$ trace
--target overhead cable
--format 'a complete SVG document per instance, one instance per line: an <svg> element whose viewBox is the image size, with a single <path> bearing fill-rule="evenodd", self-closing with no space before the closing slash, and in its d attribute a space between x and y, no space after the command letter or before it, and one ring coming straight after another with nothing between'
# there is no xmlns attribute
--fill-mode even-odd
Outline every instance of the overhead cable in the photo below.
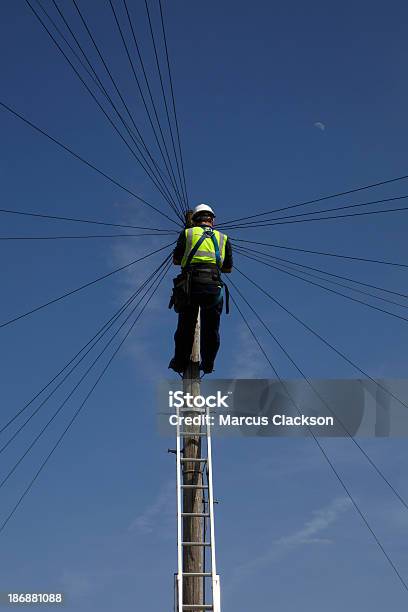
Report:
<svg viewBox="0 0 408 612"><path fill-rule="evenodd" d="M141 140L146 152L153 163L157 163L153 159L136 124L133 115L130 111L122 93L121 92L103 55L91 31L88 23L80 9L76 0L72 0L77 12L84 27L110 79L115 89L131 120L132 124ZM181 217L180 212L179 215Z"/></svg>
<svg viewBox="0 0 408 612"><path fill-rule="evenodd" d="M25 216L50 220L55 220L73 222L106 226L130 229L134 229L168 233L168 232L177 233L177 230L170 230L167 228L156 228L124 224L114 223L90 219L76 218L63 216L59 216L42 213L8 209L0 209L0 213Z"/></svg>
<svg viewBox="0 0 408 612"><path fill-rule="evenodd" d="M161 21L164 44L168 71L171 94L173 110L175 121L178 146L179 153L185 193L187 207L189 202L186 180L183 158L181 143L180 131L179 124L176 107L174 90L170 62L169 53L165 28L164 18L162 5L162 1L159 0L159 4Z"/></svg>
<svg viewBox="0 0 408 612"><path fill-rule="evenodd" d="M308 430L328 464L330 468L365 525L371 534L380 550L385 557L395 574L406 591L408 591L408 585L395 564L386 550L370 524L365 514L362 510L352 494L349 488L334 465L323 446L316 435L313 431L312 427L306 426ZM252 329L233 296L231 295L234 305L238 310L252 336L271 367L275 375L278 379L286 394L298 414L301 415L301 412L296 402L290 393L285 382L280 376L261 344L255 333Z"/></svg>
<svg viewBox="0 0 408 612"><path fill-rule="evenodd" d="M169 165L168 163L160 142L144 95L134 64L125 36L112 0L109 1L120 36L136 82L150 124L158 147L161 154L167 170L169 174L170 181L177 196L181 207L181 211L185 212L183 205L183 201L174 175L174 171L168 153L165 141L164 144L167 154Z"/></svg>
<svg viewBox="0 0 408 612"><path fill-rule="evenodd" d="M364 295L404 309L408 309L408 304L403 304L382 296L360 288L355 287L336 281L331 278L323 277L319 275L300 269L301 264L289 265L284 263L273 261L273 263L279 265L283 271L288 270L303 274L307 277L314 278L330 284L345 288L350 291ZM243 250L241 247L236 247L236 251L241 254L251 256L257 261L266 265L270 265L270 258L266 259L264 256ZM333 275L338 277L340 275Z"/></svg>
<svg viewBox="0 0 408 612"><path fill-rule="evenodd" d="M55 0L51 0L69 32L85 61L87 65L85 65L82 59L78 55L50 15L46 11L44 7L41 7L56 30L63 39L82 66L95 83L100 91L105 97L119 118L135 145L138 146L137 139L143 147L145 145L142 141L131 129L101 80L89 59L77 37L73 31L63 12ZM153 163L158 173L164 181L165 177L165 173L163 171L153 158ZM172 200L172 198L168 191L167 192Z"/></svg>
<svg viewBox="0 0 408 612"><path fill-rule="evenodd" d="M272 260L294 265L298 267L303 268L321 273L332 277L337 278L363 286L378 290L379 291L405 298L408 298L408 294L395 291L382 287L344 276L330 272L329 271L299 263L298 261L289 260L285 258L278 257L262 251L248 247L238 247L236 248L241 249L247 252L256 254ZM401 303L400 306L405 307Z"/></svg>
<svg viewBox="0 0 408 612"><path fill-rule="evenodd" d="M148 285L142 296L133 307L125 319L100 351L96 357L88 367L57 409L42 428L27 448L7 474L0 482L0 488L3 487L21 463L65 406L66 404L89 374L125 325L132 316L149 291L155 283L155 276L160 277L160 273L164 277L171 264L169 261L167 266L165 266L164 273L157 270L151 277L150 286L148 280L144 283L137 293L141 292L145 285ZM0 450L0 453L4 451L15 438L23 429L49 398L46 398L18 429L9 440ZM64 382L85 357L89 353L99 340L98 339L81 359L69 372L64 378ZM101 339L106 332L114 324L112 323L99 339Z"/></svg>
<svg viewBox="0 0 408 612"><path fill-rule="evenodd" d="M158 237L170 235L174 234L170 232L168 233L143 233L125 234L85 235L69 235L47 236L0 236L0 241L45 241L50 240L93 239L102 239L121 238L153 236Z"/></svg>
<svg viewBox="0 0 408 612"><path fill-rule="evenodd" d="M50 451L41 464L40 467L12 509L3 522L0 527L0 533L2 533L6 526L21 504L23 500L31 489L41 473L75 421L95 389L103 377L121 348L153 297L160 285L164 277L164 275L154 289L139 313L130 326L120 343L117 347L94 384L65 428Z"/></svg>
<svg viewBox="0 0 408 612"><path fill-rule="evenodd" d="M167 101L165 89L158 54L151 18L147 0L145 0L145 4L151 38L152 40L154 52L159 78L165 110L168 123L170 136L175 159L182 192L184 196L184 198L186 209L188 205L186 200L186 196L183 191L183 184L182 177L174 140L173 129L171 123L169 111Z"/></svg>
<svg viewBox="0 0 408 612"><path fill-rule="evenodd" d="M403 406L408 408L408 404L402 400L359 366L349 357L344 353L338 349L314 329L272 295L252 279L235 265L234 266L234 270L240 274L278 306L291 317L299 323L303 327L339 356L346 362L362 374L368 379Z"/></svg>
<svg viewBox="0 0 408 612"><path fill-rule="evenodd" d="M239 242L264 246L267 246L279 249L287 250L310 254L343 259L365 263L372 263L396 267L403 268L408 268L408 264L384 260L374 259L352 256L336 253L320 251L314 251L314 250L298 248L274 243L268 243L238 238L230 236L231 239L235 242Z"/></svg>
<svg viewBox="0 0 408 612"><path fill-rule="evenodd" d="M277 208L252 215L233 219L225 222L225 224L263 216L269 214L283 211L308 205L354 193L381 186L397 182L408 179L408 174L393 178L376 182L374 183L336 193L310 200L295 204L292 204L281 208Z"/></svg>
<svg viewBox="0 0 408 612"><path fill-rule="evenodd" d="M270 267L290 276L296 278L305 282L323 289L329 292L365 306L369 308L403 321L408 322L408 318L384 309L354 297L345 294L337 290L325 286L303 277L297 274L284 269L282 265L278 266L272 264L256 258L245 253L241 253L246 257L264 264L265 266ZM302 274L311 276L309 273L298 271ZM395 304L398 306L403 306L399 304Z"/></svg>
<svg viewBox="0 0 408 612"><path fill-rule="evenodd" d="M120 183L115 179L75 152L71 149L36 125L19 113L0 100L0 106L32 128L36 131L44 136L55 144L86 165L105 178L110 182L149 207L176 225L180 225L176 221L150 203L140 196L136 194L131 190Z"/></svg>
<svg viewBox="0 0 408 612"><path fill-rule="evenodd" d="M71 67L74 72L100 109L110 124L124 143L132 155L138 162L155 185L166 201L172 206L171 200L168 195L165 194L162 188L158 183L156 178L153 176L151 167L145 158L137 142L134 139L134 143L148 167L146 167L134 151L115 124L112 119L101 104L71 61L63 49L44 22L29 0L25 0L27 4L35 16ZM37 4L45 11L40 2L36 0Z"/></svg>
<svg viewBox="0 0 408 612"><path fill-rule="evenodd" d="M162 251L175 243L173 242L164 246L130 262L113 270L106 274L98 277L89 282L82 285L40 305L10 319L0 324L0 329L5 327L18 321L36 312L79 292L84 289L94 285L103 280L110 277L119 272L129 268L135 264L148 258L157 253Z"/></svg>
<svg viewBox="0 0 408 612"><path fill-rule="evenodd" d="M273 222L261 221L257 224L253 226L249 226L249 228L254 227L262 227L284 225L302 223L307 223L319 221L323 221L337 219L354 218L358 217L382 214L387 214L395 212L408 211L408 206L406 207L399 207L390 209L369 211L354 213L350 213L342 215L331 215L323 217L308 218L306 219L303 218L294 220L282 220L277 219ZM243 230L249 229L245 224L241 226L237 225L231 225L226 229ZM223 225L218 226L225 229Z"/></svg>
<svg viewBox="0 0 408 612"><path fill-rule="evenodd" d="M0 434L4 432L18 417L28 409L30 405L44 393L77 359L90 345L94 346L134 300L142 288L150 281L154 274L161 269L171 256L170 253L164 260L148 278L122 305L97 331L76 353L53 377L50 381L43 386L40 390L0 428ZM41 406L50 398L64 381L65 377L53 390L41 404ZM75 368L80 362L82 359L76 363Z"/></svg>

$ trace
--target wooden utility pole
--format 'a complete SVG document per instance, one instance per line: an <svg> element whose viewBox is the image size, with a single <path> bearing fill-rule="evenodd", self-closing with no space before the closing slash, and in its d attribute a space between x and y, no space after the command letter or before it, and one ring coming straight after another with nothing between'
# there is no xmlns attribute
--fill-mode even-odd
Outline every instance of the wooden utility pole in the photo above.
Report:
<svg viewBox="0 0 408 612"><path fill-rule="evenodd" d="M183 376L183 392L196 396L200 395L200 317L198 312L198 319L196 325L193 348L189 364ZM202 577L187 576L183 577L183 604L204 604L204 586ZM185 573L204 573L204 548L200 546L186 546L183 551L183 567ZM197 514L205 513L203 489L197 488L183 488L183 512ZM183 541L188 542L202 542L204 538L204 518L193 516L184 518L183 529ZM184 462L183 485L203 486L202 463L196 462ZM184 438L183 459L196 459L201 458L201 436L193 435ZM197 434L201 433L201 425L189 426L188 430ZM199 413L192 412L192 416Z"/></svg>
<svg viewBox="0 0 408 612"><path fill-rule="evenodd" d="M183 488L183 511L187 513L198 514L205 512L204 495L203 489L195 487L203 485L202 464L197 461L193 462L185 462L183 470L183 484L192 486L192 488ZM200 395L200 312L198 312L192 351L188 366L183 376L183 392L196 396ZM204 604L204 588L203 577L185 576L183 580L183 604ZM185 546L183 552L183 568L185 573L204 573L204 548L200 546ZM183 542L202 542L204 538L204 518L191 516L184 517L183 528ZM183 459L201 459L201 435L193 435L184 438ZM186 227L192 227L192 211L188 211L186 215ZM197 434L201 433L201 426L188 426L188 430Z"/></svg>
<svg viewBox="0 0 408 612"><path fill-rule="evenodd" d="M178 422L176 454L177 460L177 523L178 569L175 586L177 612L188 610L206 610L221 611L220 588L220 579L216 569L212 462L211 425L210 408L201 398L198 402L193 399L201 396L200 381L200 309L197 307L197 318L192 349L187 368L183 374L183 382L184 406L177 406L177 417L182 412L184 417L193 416L199 419ZM212 603L206 603L206 578L211 578L211 587ZM191 210L186 215L186 227L191 227ZM211 560L210 571L207 571L206 548L210 553L208 560Z"/></svg>

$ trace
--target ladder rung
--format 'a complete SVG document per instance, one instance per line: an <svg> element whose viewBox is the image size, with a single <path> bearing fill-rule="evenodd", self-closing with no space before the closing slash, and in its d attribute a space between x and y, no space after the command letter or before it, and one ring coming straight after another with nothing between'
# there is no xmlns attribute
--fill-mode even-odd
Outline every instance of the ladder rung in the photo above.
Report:
<svg viewBox="0 0 408 612"><path fill-rule="evenodd" d="M208 542L182 542L182 546L201 546L210 547L212 543Z"/></svg>
<svg viewBox="0 0 408 612"><path fill-rule="evenodd" d="M190 407L186 407L184 408L180 408L180 412L187 413L185 412L198 413L205 413L207 409L203 408Z"/></svg>
<svg viewBox="0 0 408 612"><path fill-rule="evenodd" d="M212 610L214 609L212 604L183 604L182 608L184 609L182 610Z"/></svg>
<svg viewBox="0 0 408 612"><path fill-rule="evenodd" d="M181 485L181 488L186 489L201 489L205 490L208 489L208 485L192 485L186 484L188 485Z"/></svg>
<svg viewBox="0 0 408 612"><path fill-rule="evenodd" d="M190 437L197 436L207 436L207 433L205 432L196 432L180 431L179 434L181 436L192 436Z"/></svg>
<svg viewBox="0 0 408 612"><path fill-rule="evenodd" d="M211 515L208 513L193 513L183 512L182 511L181 516L198 517L208 517Z"/></svg>
<svg viewBox="0 0 408 612"><path fill-rule="evenodd" d="M183 571L182 576L191 577L211 577L213 573L209 572L184 572Z"/></svg>
<svg viewBox="0 0 408 612"><path fill-rule="evenodd" d="M181 458L181 462L207 462L207 458Z"/></svg>

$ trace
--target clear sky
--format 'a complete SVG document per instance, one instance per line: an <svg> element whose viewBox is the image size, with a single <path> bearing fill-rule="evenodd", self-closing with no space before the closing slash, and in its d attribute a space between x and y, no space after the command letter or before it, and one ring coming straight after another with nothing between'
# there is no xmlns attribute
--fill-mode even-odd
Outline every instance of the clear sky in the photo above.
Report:
<svg viewBox="0 0 408 612"><path fill-rule="evenodd" d="M408 85L404 75L408 10L405 2L312 3L220 0L201 3L176 0L164 4L190 202L209 202L216 208L219 222L406 174L407 109ZM176 316L167 307L171 284L170 274L114 363L0 538L0 591L65 591L68 611L87 612L171 610L176 554L174 459L166 450L175 442L157 436L155 420L157 381L167 376ZM312 440L241 439L215 441L218 563L225 611L257 608L321 612L406 610L407 595ZM164 212L172 213L23 2L2 3L0 17L1 99ZM0 162L1 208L164 228L175 227L0 108ZM39 391L114 312L164 257L159 255L0 330L2 422L7 420ZM3 322L169 242L168 236L112 239L0 242L2 256L0 318ZM407 322L379 313L236 255L235 263L372 376L406 377ZM231 232L236 237L361 257L407 262L407 214L401 212L342 220L256 228ZM323 444L403 576L408 580L407 513L349 440L328 440ZM337 378L359 375L235 273L232 277L308 376ZM153 151L153 142L107 0L81 0L80 5ZM215 373L216 377L269 377L274 375L247 331L235 307L222 322L222 344ZM60 414L46 434L1 490L1 521L5 518L96 378L96 373ZM277 255L404 293L408 271L402 269L274 250ZM39 220L2 214L0 236L115 233L115 229ZM402 495L408 497L406 442L384 439L361 442ZM1 456L2 479L59 404L62 393L43 410ZM321 204L322 208L408 194L406 180ZM155 73L143 0L128 0L149 73ZM281 376L293 377L297 374L250 313L249 318ZM93 61L97 61L69 0L60 3ZM152 1L153 20L157 29L157 3ZM123 3L115 0L123 19ZM77 379L63 387L68 393ZM404 317L407 309L392 309ZM157 79L153 91L159 100Z"/></svg>

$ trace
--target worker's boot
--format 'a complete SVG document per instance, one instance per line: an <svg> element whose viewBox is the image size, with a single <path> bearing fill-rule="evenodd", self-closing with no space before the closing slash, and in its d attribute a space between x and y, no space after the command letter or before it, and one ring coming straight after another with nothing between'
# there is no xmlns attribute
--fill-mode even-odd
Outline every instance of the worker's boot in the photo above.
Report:
<svg viewBox="0 0 408 612"><path fill-rule="evenodd" d="M180 374L183 374L186 368L186 364L178 362L177 362L175 358L173 357L170 362L168 368L171 369Z"/></svg>
<svg viewBox="0 0 408 612"><path fill-rule="evenodd" d="M214 368L214 363L201 362L200 367L204 374L208 374L213 372Z"/></svg>

